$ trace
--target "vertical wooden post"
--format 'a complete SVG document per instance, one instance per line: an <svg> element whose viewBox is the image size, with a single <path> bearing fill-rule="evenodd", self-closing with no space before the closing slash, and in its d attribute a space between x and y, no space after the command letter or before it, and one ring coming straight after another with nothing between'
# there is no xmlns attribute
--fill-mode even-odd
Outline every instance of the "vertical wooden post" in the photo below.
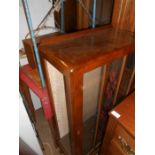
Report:
<svg viewBox="0 0 155 155"><path fill-rule="evenodd" d="M132 83L134 79L135 73L135 68L134 68L130 79L126 93L126 95L128 95L130 91Z"/></svg>
<svg viewBox="0 0 155 155"><path fill-rule="evenodd" d="M84 29L89 27L89 22L90 20L88 15L85 11L84 9L80 4L80 2L77 2L77 29ZM86 0L82 1L82 2L88 10L90 9L91 1L89 0Z"/></svg>
<svg viewBox="0 0 155 155"><path fill-rule="evenodd" d="M135 14L135 0L115 0L114 3L113 12L112 21L112 25L117 28L122 29L128 30L129 31L134 32L134 28L135 22L134 18Z"/></svg>
<svg viewBox="0 0 155 155"><path fill-rule="evenodd" d="M97 120L96 124L95 133L93 141L93 147L95 147L96 143L97 135L99 127L100 119L101 110L102 110L103 99L105 88L105 84L107 76L107 64L104 65L104 70L102 74L100 85L100 88L98 102L98 107L97 112L98 110L97 116Z"/></svg>
<svg viewBox="0 0 155 155"><path fill-rule="evenodd" d="M83 74L77 73L72 72L74 73L69 73L69 74L65 76L65 85L67 101L68 115L69 120L70 132L72 154L75 155L82 155L83 147Z"/></svg>
<svg viewBox="0 0 155 155"><path fill-rule="evenodd" d="M114 97L113 101L113 105L115 105L117 100L118 93L122 79L125 68L127 60L127 56L124 56L122 65L121 70L119 76L117 85Z"/></svg>
<svg viewBox="0 0 155 155"><path fill-rule="evenodd" d="M27 105L32 115L32 119L35 123L36 121L35 110L33 104L30 93L29 88L20 78L19 80L21 91L23 94L25 98L26 102Z"/></svg>

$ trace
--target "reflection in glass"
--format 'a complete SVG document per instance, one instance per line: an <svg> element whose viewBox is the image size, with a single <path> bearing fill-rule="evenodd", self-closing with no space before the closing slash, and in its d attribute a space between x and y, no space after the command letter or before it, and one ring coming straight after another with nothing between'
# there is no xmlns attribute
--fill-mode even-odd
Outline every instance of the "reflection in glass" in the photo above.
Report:
<svg viewBox="0 0 155 155"><path fill-rule="evenodd" d="M102 110L100 116L100 122L98 131L97 136L97 140L96 144L97 144L102 140L105 130L105 129L107 122L108 116L108 112L112 109L113 105L113 101L116 89L119 76L122 64L122 59L119 59L114 61L109 64L108 63L107 75L105 87L105 89L103 101Z"/></svg>
<svg viewBox="0 0 155 155"><path fill-rule="evenodd" d="M125 98L127 90L129 83L130 80L134 69L135 63L135 53L130 54L127 58L127 61L123 75L119 89L116 103L117 104L119 103ZM132 85L134 85L134 81L133 83ZM133 87L135 86L131 86Z"/></svg>
<svg viewBox="0 0 155 155"><path fill-rule="evenodd" d="M84 130L83 139L83 155L86 155L91 149L93 144L93 140L94 136L96 123L97 111L98 97L99 93L99 89L101 77L101 74L103 70L104 69L100 67L96 69L91 71L84 74L84 79L83 96L83 126Z"/></svg>

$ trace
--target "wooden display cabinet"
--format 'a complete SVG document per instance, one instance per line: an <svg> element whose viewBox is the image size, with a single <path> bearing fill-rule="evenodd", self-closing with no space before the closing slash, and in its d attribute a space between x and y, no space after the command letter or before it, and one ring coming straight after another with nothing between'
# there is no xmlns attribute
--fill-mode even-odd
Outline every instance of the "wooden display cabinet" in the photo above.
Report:
<svg viewBox="0 0 155 155"><path fill-rule="evenodd" d="M50 97L54 107L55 113L56 125L55 129L57 129L57 138L58 144L65 154L66 155L81 155L92 154L98 151L101 144L104 133L107 120L107 115L110 110L127 95L134 89L134 37L133 33L125 30L120 30L109 25L94 29L90 29L74 33L57 36L52 39L39 48L44 74Z"/></svg>

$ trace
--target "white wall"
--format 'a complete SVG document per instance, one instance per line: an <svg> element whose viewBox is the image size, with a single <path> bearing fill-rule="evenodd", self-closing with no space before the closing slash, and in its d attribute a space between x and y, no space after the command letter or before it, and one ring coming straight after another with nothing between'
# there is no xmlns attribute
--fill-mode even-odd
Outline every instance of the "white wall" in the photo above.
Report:
<svg viewBox="0 0 155 155"><path fill-rule="evenodd" d="M42 151L37 138L33 127L31 123L28 115L23 102L21 96L19 96L19 135L22 140L36 153L39 155L43 155Z"/></svg>

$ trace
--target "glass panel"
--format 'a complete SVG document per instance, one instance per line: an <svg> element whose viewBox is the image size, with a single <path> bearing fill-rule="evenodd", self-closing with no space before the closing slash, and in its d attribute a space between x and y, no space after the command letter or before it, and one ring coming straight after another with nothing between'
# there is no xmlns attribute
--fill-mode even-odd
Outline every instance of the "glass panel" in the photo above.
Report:
<svg viewBox="0 0 155 155"><path fill-rule="evenodd" d="M97 112L98 96L99 92L99 88L101 77L101 73L103 69L100 67L96 69L91 71L84 74L84 81L83 86L84 84L83 91L83 126L84 130L83 139L83 155L86 155L91 149L93 144L93 140L95 131L96 122Z"/></svg>
<svg viewBox="0 0 155 155"><path fill-rule="evenodd" d="M132 75L135 64L135 53L133 53L129 55L127 59L126 67L125 68L122 79L118 93L117 102L116 101L117 105L119 103L125 98L127 89L129 84L130 78L131 80L131 75Z"/></svg>
<svg viewBox="0 0 155 155"><path fill-rule="evenodd" d="M119 76L122 64L122 59L119 59L114 61L109 64L108 63L107 77L106 82L104 95L102 109L100 116L100 120L99 129L98 129L96 145L100 142L101 142L104 135L105 130L107 123L108 117L108 113L113 107L113 102L114 96L116 89Z"/></svg>
<svg viewBox="0 0 155 155"><path fill-rule="evenodd" d="M60 141L61 143L68 155L71 155L70 135L68 118L66 102L65 90L64 85L64 81L63 74L60 72L53 66L47 61L46 60L47 67L47 71L49 76L50 86L51 86L52 94L54 102L54 106L56 114L57 124L58 122L58 127L60 135Z"/></svg>

